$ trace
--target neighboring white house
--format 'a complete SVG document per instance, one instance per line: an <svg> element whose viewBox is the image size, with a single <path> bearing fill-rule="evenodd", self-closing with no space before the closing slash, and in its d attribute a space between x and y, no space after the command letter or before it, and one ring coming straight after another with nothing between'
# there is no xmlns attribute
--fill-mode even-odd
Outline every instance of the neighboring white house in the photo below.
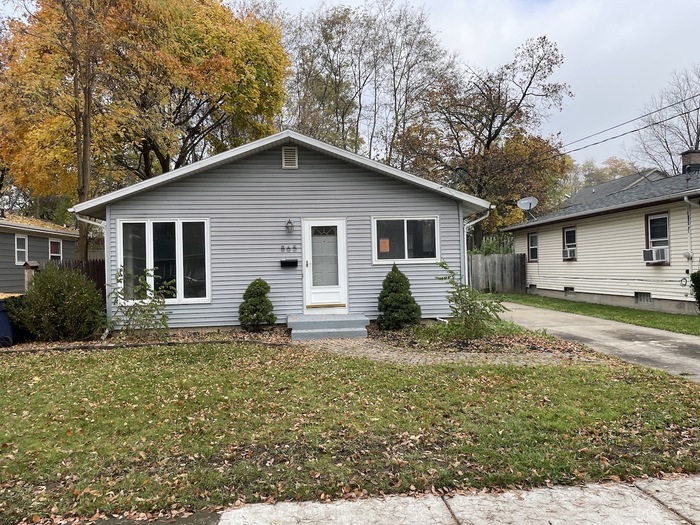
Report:
<svg viewBox="0 0 700 525"><path fill-rule="evenodd" d="M78 205L73 210L80 218L105 220L105 260L108 286L115 286L115 274L120 267L137 274L151 267L164 279L175 279L177 291L167 302L171 327L224 326L238 324L238 308L247 285L259 276L271 284L270 298L279 321L298 314L353 314L377 318L377 299L384 279L394 261L407 276L425 318L450 315L445 283L436 279L442 272L435 263L443 260L460 273L464 271L466 256L464 222L470 217L487 212L489 203L299 134L285 131Z"/></svg>
<svg viewBox="0 0 700 525"><path fill-rule="evenodd" d="M559 297L604 304L613 304L659 310L692 313L696 311L688 274L700 270L700 151L690 151L683 154L683 173L669 177L655 171L646 172L606 183L587 189L583 195L571 199L559 211L503 230L513 232L515 237L515 252L527 254L527 281L529 293Z"/></svg>

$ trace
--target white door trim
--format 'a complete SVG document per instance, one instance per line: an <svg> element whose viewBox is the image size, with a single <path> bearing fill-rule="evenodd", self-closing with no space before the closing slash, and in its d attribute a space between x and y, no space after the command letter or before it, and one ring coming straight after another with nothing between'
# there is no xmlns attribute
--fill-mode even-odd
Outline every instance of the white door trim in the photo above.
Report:
<svg viewBox="0 0 700 525"><path fill-rule="evenodd" d="M334 218L320 219L314 218L312 219L302 219L304 303L304 314L310 314L347 313L348 288L347 279L347 253L346 220L342 218ZM337 231L338 269L338 285L327 287L313 287L312 258L312 228L318 226L335 226Z"/></svg>

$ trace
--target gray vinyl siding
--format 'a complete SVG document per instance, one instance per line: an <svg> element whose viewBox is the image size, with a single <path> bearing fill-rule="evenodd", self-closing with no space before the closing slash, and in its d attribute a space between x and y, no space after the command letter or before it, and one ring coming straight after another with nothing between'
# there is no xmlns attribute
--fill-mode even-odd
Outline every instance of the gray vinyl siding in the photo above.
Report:
<svg viewBox="0 0 700 525"><path fill-rule="evenodd" d="M131 197L108 206L106 242L109 248L108 273L113 276L118 265L117 220L159 219L208 219L210 231L211 302L207 304L174 304L169 306L170 326L226 326L238 323L237 312L245 288L254 278L263 277L271 286L270 298L280 321L284 322L287 314L303 312L302 251L302 219L325 218L342 218L346 220L348 264L348 313L363 313L374 319L377 314L377 297L390 265L372 265L372 217L439 217L439 256L456 270L460 269L460 223L458 202L443 196L304 148L299 148L299 170L281 170L281 147ZM445 284L435 278L441 271L434 263L412 264L398 264L410 279L413 293L427 318L449 315ZM299 260L298 268L280 268L280 259L295 258ZM288 219L294 223L294 231L291 235L284 229ZM296 247L296 251L281 251L282 246Z"/></svg>
<svg viewBox="0 0 700 525"><path fill-rule="evenodd" d="M15 264L15 233L10 233L0 232L0 292L8 292L15 293L24 291L24 268Z"/></svg>
<svg viewBox="0 0 700 525"><path fill-rule="evenodd" d="M0 292L8 292L17 293L25 291L25 271L22 265L15 265L15 233L0 232ZM28 260L42 262L49 260L49 239L60 239L59 235L48 237L39 236L34 233L18 233L18 235L26 235L28 242ZM75 258L75 241L63 239L63 260L71 260Z"/></svg>

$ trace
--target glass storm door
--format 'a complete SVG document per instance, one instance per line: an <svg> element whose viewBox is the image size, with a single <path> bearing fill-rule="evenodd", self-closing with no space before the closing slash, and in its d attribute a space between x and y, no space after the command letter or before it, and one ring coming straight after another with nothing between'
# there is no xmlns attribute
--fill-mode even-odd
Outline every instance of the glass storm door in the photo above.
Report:
<svg viewBox="0 0 700 525"><path fill-rule="evenodd" d="M304 220L304 272L305 306L307 313L322 313L323 309L336 311L347 310L346 242L345 227L345 221L341 219L320 220Z"/></svg>

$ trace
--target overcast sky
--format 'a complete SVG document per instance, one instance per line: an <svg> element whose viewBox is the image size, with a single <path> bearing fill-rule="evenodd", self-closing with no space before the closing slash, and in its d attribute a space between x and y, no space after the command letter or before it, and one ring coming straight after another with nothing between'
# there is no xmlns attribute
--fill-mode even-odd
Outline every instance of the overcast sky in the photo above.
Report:
<svg viewBox="0 0 700 525"><path fill-rule="evenodd" d="M564 57L564 65L556 75L555 80L568 83L576 97L565 100L563 110L553 115L544 128L546 133L561 133L562 141L566 144L640 116L646 103L666 85L675 71L681 71L700 61L700 0L460 0L424 2L420 0L407 0L417 6L424 6L430 15L430 21L447 49L458 53L460 57L471 65L492 69L511 60L515 49L527 39L545 35L557 44ZM624 157L623 144L631 145L631 139L615 140L571 154L579 162L591 157L599 163L611 156ZM280 7L292 14L313 10L319 3L315 0L278 0ZM635 123L570 147L572 149L635 128ZM363 0L326 0L331 4L361 5ZM6 9L7 3L1 1L0 12Z"/></svg>
<svg viewBox="0 0 700 525"><path fill-rule="evenodd" d="M681 71L700 61L700 0L461 0L424 2L419 0L408 0L417 6L424 6L430 15L430 21L446 48L457 52L468 64L488 68L493 68L511 61L515 48L530 38L545 35L557 44L564 57L564 64L554 79L569 84L575 97L564 102L563 110L553 115L544 129L549 133L561 132L563 143L569 143L640 116L651 97L665 87L674 71ZM578 163L590 157L600 163L611 155L624 158L623 145L632 141L628 138L615 140L571 154ZM292 13L312 10L319 2L299 0L278 0L282 8ZM570 147L572 149L635 128L634 124ZM329 4L361 5L362 0L333 1Z"/></svg>

